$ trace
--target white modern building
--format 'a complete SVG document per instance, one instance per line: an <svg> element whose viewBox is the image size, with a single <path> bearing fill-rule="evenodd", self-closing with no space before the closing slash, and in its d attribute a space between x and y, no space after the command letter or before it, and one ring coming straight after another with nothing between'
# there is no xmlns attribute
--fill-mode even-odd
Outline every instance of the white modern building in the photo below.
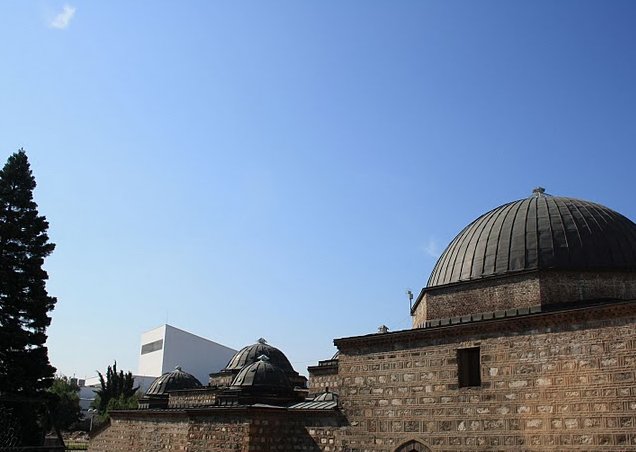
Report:
<svg viewBox="0 0 636 452"><path fill-rule="evenodd" d="M138 370L137 375L142 376L156 377L173 370L177 366L181 366L183 370L193 375L205 386L208 382L209 374L223 369L236 352L236 350L166 324L142 334L141 339L141 345Z"/></svg>
<svg viewBox="0 0 636 452"><path fill-rule="evenodd" d="M184 370L193 375L204 385L208 384L209 374L222 370L237 351L220 344L166 324L141 334L141 344L138 371L134 376L134 385L138 387L141 394L145 392L158 376L173 370L177 366L181 366ZM93 376L76 382L80 388L79 392L81 412L84 418L88 415L91 404L95 398L95 391L100 388L99 376Z"/></svg>

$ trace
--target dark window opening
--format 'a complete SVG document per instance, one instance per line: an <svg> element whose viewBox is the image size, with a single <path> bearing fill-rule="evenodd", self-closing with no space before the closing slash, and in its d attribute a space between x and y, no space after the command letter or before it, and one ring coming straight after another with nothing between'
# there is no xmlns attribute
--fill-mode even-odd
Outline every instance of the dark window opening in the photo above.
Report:
<svg viewBox="0 0 636 452"><path fill-rule="evenodd" d="M457 352L458 374L458 387L472 387L481 386L480 347L474 347L472 348L458 349Z"/></svg>
<svg viewBox="0 0 636 452"><path fill-rule="evenodd" d="M163 346L163 339L162 339L142 345L141 351L141 355L142 355L153 352L159 350L161 350Z"/></svg>

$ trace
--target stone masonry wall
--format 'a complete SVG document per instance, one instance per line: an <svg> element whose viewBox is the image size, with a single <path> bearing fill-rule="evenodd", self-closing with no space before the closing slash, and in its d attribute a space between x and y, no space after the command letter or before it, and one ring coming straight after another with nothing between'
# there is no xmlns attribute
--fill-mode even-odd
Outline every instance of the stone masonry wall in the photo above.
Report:
<svg viewBox="0 0 636 452"><path fill-rule="evenodd" d="M238 412L216 408L209 410L196 410L196 412L146 412L142 411L114 414L110 425L91 439L89 448L90 452L155 452L159 450L169 450L195 452L221 452L322 451L329 452L337 450L335 436L341 421L338 416L312 416L312 413L300 412L291 412L283 409L265 410L245 410Z"/></svg>
<svg viewBox="0 0 636 452"><path fill-rule="evenodd" d="M557 303L576 302L582 300L607 299L636 299L636 272L544 272L540 278L541 304L547 305Z"/></svg>
<svg viewBox="0 0 636 452"><path fill-rule="evenodd" d="M444 287L427 289L423 297L413 313L413 327L422 327L427 320L445 319L475 314L536 306L569 303L588 300L609 299L625 300L636 299L636 272L605 272L543 271L526 273L502 278L490 278L462 283L460 291L457 284Z"/></svg>
<svg viewBox="0 0 636 452"><path fill-rule="evenodd" d="M338 392L339 382L339 377L337 373L329 375L330 374L311 376L309 379L308 388L312 394L322 392L327 388L333 392Z"/></svg>
<svg viewBox="0 0 636 452"><path fill-rule="evenodd" d="M443 287L427 291L414 312L413 319L413 326L417 328L424 324L425 320L443 319L479 313L533 306L541 304L540 298L539 281L536 273L529 273L521 275L495 278L464 283L460 292L456 286Z"/></svg>
<svg viewBox="0 0 636 452"><path fill-rule="evenodd" d="M338 364L337 360L333 360L329 365L309 366L308 369L309 376L307 386L311 394L312 393L324 392L327 387L334 392L338 392L337 389L339 385Z"/></svg>
<svg viewBox="0 0 636 452"><path fill-rule="evenodd" d="M169 394L168 403L168 408L182 408L204 406L210 406L214 405L216 398L216 391L212 389L207 388L205 389L175 391Z"/></svg>
<svg viewBox="0 0 636 452"><path fill-rule="evenodd" d="M111 419L111 424L90 440L89 451L94 452L128 452L132 451L149 452L166 449L177 450L184 450L188 442L188 423L186 418L172 418L146 419L142 422L138 419L119 419L115 417Z"/></svg>
<svg viewBox="0 0 636 452"><path fill-rule="evenodd" d="M393 452L400 444L416 439L434 451L498 450L503 451L543 451L592 450L615 451L636 450L636 315L620 316L609 307L604 310L563 314L557 322L546 316L536 316L533 320L492 322L488 328L467 327L441 328L437 332L413 329L411 335L395 335L381 341L336 341L340 351L340 402L350 424L342 433L342 450ZM481 387L458 388L457 348L481 347Z"/></svg>
<svg viewBox="0 0 636 452"><path fill-rule="evenodd" d="M336 451L336 433L340 424L337 418L323 417L314 419L310 413L302 413L290 413L286 416L273 415L269 416L259 416L251 422L249 451L308 451L317 452L322 451L329 452Z"/></svg>

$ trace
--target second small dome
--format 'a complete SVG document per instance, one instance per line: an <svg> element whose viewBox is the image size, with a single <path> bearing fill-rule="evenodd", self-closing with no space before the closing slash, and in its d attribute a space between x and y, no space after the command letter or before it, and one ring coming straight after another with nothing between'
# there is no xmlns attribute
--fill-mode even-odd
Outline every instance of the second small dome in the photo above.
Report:
<svg viewBox="0 0 636 452"><path fill-rule="evenodd" d="M165 373L159 377L155 379L148 389L145 394L146 396L163 395L176 390L180 390L201 388L202 386L198 379L192 375L183 371L178 365L173 371Z"/></svg>

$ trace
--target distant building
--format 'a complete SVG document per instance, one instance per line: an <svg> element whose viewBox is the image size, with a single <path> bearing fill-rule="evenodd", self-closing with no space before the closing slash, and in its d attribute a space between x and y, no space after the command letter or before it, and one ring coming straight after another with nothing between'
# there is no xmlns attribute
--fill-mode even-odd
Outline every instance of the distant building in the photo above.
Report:
<svg viewBox="0 0 636 452"><path fill-rule="evenodd" d="M223 369L236 352L236 350L166 324L141 334L141 345L138 370L137 374L143 376L158 377L181 366L194 376L200 381L207 382L209 374Z"/></svg>
<svg viewBox="0 0 636 452"><path fill-rule="evenodd" d="M166 324L141 334L141 344L138 371L134 376L134 385L139 387L139 393L144 394L155 380L159 376L173 370L178 366L182 366L192 370L192 374L202 381L207 382L210 372L216 372L223 369L237 351L204 338ZM79 387L80 407L83 418L87 416L92 403L95 399L95 391L101 388L98 375L84 379L75 380Z"/></svg>

